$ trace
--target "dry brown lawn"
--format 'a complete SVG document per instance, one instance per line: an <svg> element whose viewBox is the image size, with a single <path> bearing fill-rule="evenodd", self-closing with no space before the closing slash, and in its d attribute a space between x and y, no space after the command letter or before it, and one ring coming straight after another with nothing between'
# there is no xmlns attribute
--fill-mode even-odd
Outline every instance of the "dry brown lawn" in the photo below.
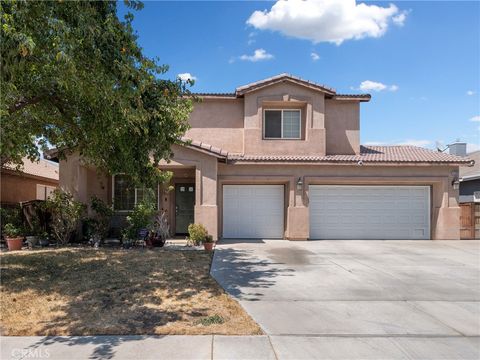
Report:
<svg viewBox="0 0 480 360"><path fill-rule="evenodd" d="M43 335L156 334L219 334L234 335L261 334L261 329L245 312L238 303L230 298L209 274L211 255L202 251L136 250L120 250L71 248L63 249L13 252L0 255L1 264L0 331L2 335L20 336Z"/></svg>

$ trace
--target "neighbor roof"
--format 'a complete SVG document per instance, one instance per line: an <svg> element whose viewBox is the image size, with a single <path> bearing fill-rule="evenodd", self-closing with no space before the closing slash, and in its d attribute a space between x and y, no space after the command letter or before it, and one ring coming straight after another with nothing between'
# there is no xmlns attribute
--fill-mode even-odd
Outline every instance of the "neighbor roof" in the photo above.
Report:
<svg viewBox="0 0 480 360"><path fill-rule="evenodd" d="M475 162L474 166L460 169L460 178L463 178L464 181L471 180L473 180L479 177L480 177L480 150L467 154L467 157L475 161Z"/></svg>
<svg viewBox="0 0 480 360"><path fill-rule="evenodd" d="M337 94L335 89L330 87L307 80L301 78L287 73L283 73L278 75L242 86L236 88L235 93L195 93L194 95L202 97L225 98L237 98L242 97L247 93L269 86L286 81L316 90L325 93L330 98L341 100L369 101L371 98L371 94Z"/></svg>
<svg viewBox="0 0 480 360"><path fill-rule="evenodd" d="M306 162L329 163L357 163L360 161L366 164L386 164L390 163L423 164L440 164L469 165L473 162L470 159L430 150L414 146L360 146L360 154L356 155L327 155L323 156L287 155L229 155L229 160L236 161L259 162Z"/></svg>
<svg viewBox="0 0 480 360"><path fill-rule="evenodd" d="M32 162L27 158L23 158L23 167L19 169L18 173L21 173L30 175L49 179L54 180L59 180L59 168L58 164L53 163L49 161L42 159L37 162ZM6 165L5 168L6 169L14 171L16 170L14 166L10 165Z"/></svg>

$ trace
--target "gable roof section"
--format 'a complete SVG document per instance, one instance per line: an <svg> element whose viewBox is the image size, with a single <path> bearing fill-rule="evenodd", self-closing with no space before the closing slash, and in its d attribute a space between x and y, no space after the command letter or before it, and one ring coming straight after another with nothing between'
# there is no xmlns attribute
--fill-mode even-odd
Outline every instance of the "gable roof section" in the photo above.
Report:
<svg viewBox="0 0 480 360"><path fill-rule="evenodd" d="M27 158L23 158L23 168L17 171L14 166L6 165L3 169L14 171L19 175L24 174L59 181L59 167L58 165L43 159L39 160L39 162L32 162Z"/></svg>
<svg viewBox="0 0 480 360"><path fill-rule="evenodd" d="M327 97L337 100L369 101L371 98L371 94L337 94L335 89L330 87L297 77L290 74L284 73L269 78L247 84L236 88L235 93L194 93L194 95L205 98L211 98L234 99L242 97L246 94L278 83L289 82L318 91L325 93Z"/></svg>
<svg viewBox="0 0 480 360"><path fill-rule="evenodd" d="M330 95L335 95L336 93L335 89L328 87L324 85L313 82L306 80L300 78L287 73L283 73L272 77L255 82L242 86L236 88L236 92L237 96L256 90L278 83L287 81L293 83L329 94Z"/></svg>
<svg viewBox="0 0 480 360"><path fill-rule="evenodd" d="M230 155L228 159L237 162L301 162L324 163L331 163L358 164L360 161L365 164L425 164L472 165L472 160L448 154L413 146L361 146L360 154L356 155L336 155L314 156L266 155Z"/></svg>

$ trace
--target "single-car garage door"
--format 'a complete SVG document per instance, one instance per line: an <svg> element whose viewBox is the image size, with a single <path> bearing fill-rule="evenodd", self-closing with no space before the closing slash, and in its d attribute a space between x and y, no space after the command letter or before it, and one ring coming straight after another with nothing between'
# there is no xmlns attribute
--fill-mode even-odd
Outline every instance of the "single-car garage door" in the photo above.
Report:
<svg viewBox="0 0 480 360"><path fill-rule="evenodd" d="M266 238L270 239L283 238L284 230L284 185L223 185L223 238Z"/></svg>
<svg viewBox="0 0 480 360"><path fill-rule="evenodd" d="M428 186L337 186L309 185L310 239L430 239L430 190Z"/></svg>

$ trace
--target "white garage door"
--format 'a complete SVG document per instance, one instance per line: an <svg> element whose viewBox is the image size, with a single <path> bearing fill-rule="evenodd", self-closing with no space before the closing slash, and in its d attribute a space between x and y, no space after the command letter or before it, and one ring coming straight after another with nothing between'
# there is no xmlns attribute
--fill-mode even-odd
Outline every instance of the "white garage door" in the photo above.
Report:
<svg viewBox="0 0 480 360"><path fill-rule="evenodd" d="M270 239L283 238L284 228L283 222L284 218L284 185L223 185L223 238L265 238Z"/></svg>
<svg viewBox="0 0 480 360"><path fill-rule="evenodd" d="M335 186L309 185L310 238L315 239L430 239L430 190L428 186Z"/></svg>

